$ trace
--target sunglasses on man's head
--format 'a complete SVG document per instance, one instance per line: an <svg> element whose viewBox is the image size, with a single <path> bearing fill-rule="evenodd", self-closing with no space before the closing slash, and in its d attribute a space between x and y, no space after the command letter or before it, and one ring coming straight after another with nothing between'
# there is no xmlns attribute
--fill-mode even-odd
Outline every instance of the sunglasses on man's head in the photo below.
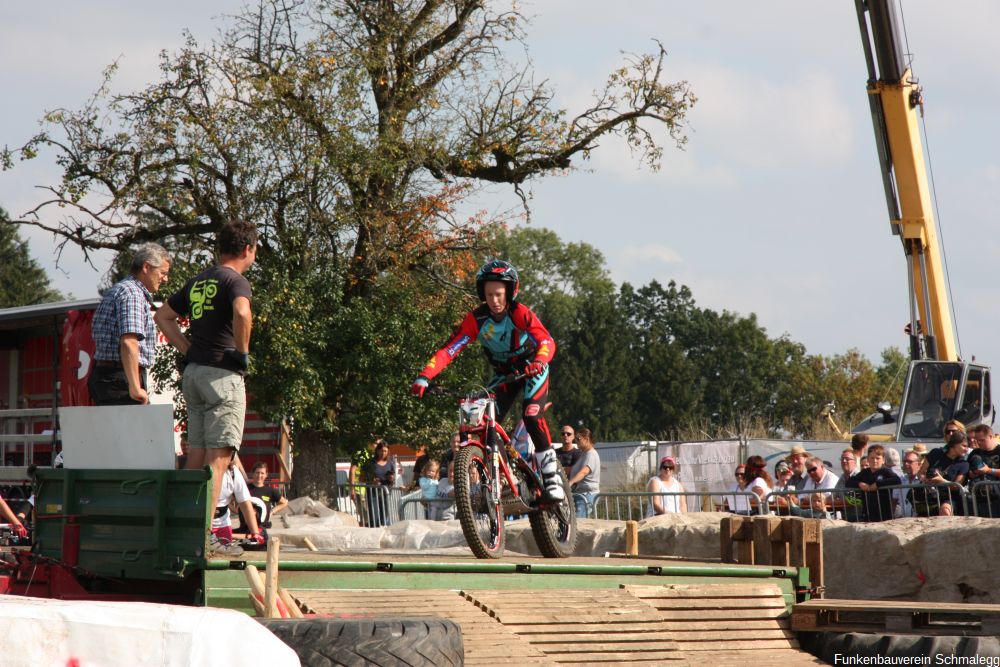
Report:
<svg viewBox="0 0 1000 667"><path fill-rule="evenodd" d="M809 473L813 473L818 471L818 467L816 466L814 466L807 469L808 474Z"/></svg>
<svg viewBox="0 0 1000 667"><path fill-rule="evenodd" d="M575 434L571 432L562 432L562 435L565 436L572 436Z"/></svg>

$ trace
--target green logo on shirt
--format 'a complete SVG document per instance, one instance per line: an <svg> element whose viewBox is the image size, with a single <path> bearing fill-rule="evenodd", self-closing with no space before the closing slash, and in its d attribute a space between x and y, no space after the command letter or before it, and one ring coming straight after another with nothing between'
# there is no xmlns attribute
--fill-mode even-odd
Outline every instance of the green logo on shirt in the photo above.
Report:
<svg viewBox="0 0 1000 667"><path fill-rule="evenodd" d="M192 286L189 295L191 306L191 319L200 319L206 309L212 310L213 308L211 301L218 291L218 280L214 279L208 279L195 282Z"/></svg>

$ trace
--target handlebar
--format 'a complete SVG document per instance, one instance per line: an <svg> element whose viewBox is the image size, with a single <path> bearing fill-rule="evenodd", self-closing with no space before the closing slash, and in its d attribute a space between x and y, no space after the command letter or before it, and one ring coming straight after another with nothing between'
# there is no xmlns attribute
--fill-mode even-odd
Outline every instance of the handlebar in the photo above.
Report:
<svg viewBox="0 0 1000 667"><path fill-rule="evenodd" d="M488 395L496 388L517 382L529 376L523 372L517 372L496 378L486 386L471 392L467 391L460 391L440 385L433 385L428 387L427 392L430 395L462 398L472 396Z"/></svg>

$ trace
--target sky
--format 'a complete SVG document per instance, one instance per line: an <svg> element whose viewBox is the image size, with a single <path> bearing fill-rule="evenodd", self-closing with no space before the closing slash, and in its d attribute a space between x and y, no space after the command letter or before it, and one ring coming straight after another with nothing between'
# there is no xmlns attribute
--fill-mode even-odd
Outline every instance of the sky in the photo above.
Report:
<svg viewBox="0 0 1000 667"><path fill-rule="evenodd" d="M560 106L581 110L626 52L651 52L655 38L667 48L666 80L686 80L699 100L688 116L686 149L675 150L667 136L661 171L651 172L618 141L607 141L573 174L537 180L531 188L532 225L554 229L565 242L586 242L602 250L613 279L638 285L673 280L689 286L700 306L756 315L771 336L788 335L814 353L832 355L855 347L875 362L883 348L908 344L902 330L908 319L905 266L900 241L890 233L865 89L867 75L853 1L804 2L800 0L626 0L520 0L520 9L532 18L526 38L536 78L550 81ZM962 353L988 364L1000 358L1000 313L996 307L997 211L1000 198L1000 140L994 119L1000 103L1000 42L993 33L1000 22L1000 3L984 0L903 0L902 8L914 72L924 87L927 138ZM157 53L179 47L186 27L203 43L243 4L235 0L149 2L52 0L46 3L7 3L0 26L0 144L19 145L35 131L45 110L79 107L100 83L102 69L119 58L115 90L131 90L157 79ZM100 257L97 271L85 265L79 252L68 248L56 269L55 242L46 233L22 228L34 255L50 273L56 288L80 298L93 296L111 257ZM16 217L42 200L37 185L54 182L59 172L50 153L0 175L0 204ZM500 189L491 196L515 204L514 194Z"/></svg>

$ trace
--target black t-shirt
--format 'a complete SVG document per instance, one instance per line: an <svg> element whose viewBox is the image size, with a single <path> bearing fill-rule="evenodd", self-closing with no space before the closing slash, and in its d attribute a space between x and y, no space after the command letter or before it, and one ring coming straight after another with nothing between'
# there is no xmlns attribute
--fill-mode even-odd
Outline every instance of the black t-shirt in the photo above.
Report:
<svg viewBox="0 0 1000 667"><path fill-rule="evenodd" d="M243 372L234 362L225 356L225 349L235 349L233 326L233 301L239 297L252 298L250 284L244 277L231 268L220 266L214 266L200 273L186 283L184 287L168 299L168 305L178 314L189 318L192 344L187 353L187 361L222 368L237 372Z"/></svg>
<svg viewBox="0 0 1000 667"><path fill-rule="evenodd" d="M982 467L984 463L986 467L993 469L1000 469L1000 445L988 452L981 450L974 450L969 457L969 470L974 471ZM985 477L978 477L977 480L998 480L995 476L990 475Z"/></svg>
<svg viewBox="0 0 1000 667"><path fill-rule="evenodd" d="M867 521L872 522L889 520L893 518L893 492L885 488L891 486L897 486L902 483L899 477L888 467L883 467L877 470L866 469L851 477L845 483L846 488L858 488L859 483L876 484L879 490L862 493L864 510Z"/></svg>
<svg viewBox="0 0 1000 667"><path fill-rule="evenodd" d="M557 458L564 469L569 472L582 455L582 450L577 447L570 449L563 447L556 450Z"/></svg>
<svg viewBox="0 0 1000 667"><path fill-rule="evenodd" d="M251 502L254 508L258 524L261 529L271 527L271 512L274 506L282 500L283 494L280 489L272 486L266 486L258 487L253 484L248 484L248 488L252 497Z"/></svg>

